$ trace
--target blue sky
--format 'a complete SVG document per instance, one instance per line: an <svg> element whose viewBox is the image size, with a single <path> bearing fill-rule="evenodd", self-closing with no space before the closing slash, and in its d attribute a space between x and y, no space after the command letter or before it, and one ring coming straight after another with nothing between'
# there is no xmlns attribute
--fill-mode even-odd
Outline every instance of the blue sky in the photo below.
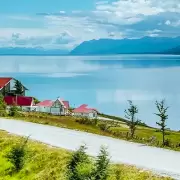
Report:
<svg viewBox="0 0 180 180"><path fill-rule="evenodd" d="M123 38L139 38L145 36L157 37L161 36L174 37L180 35L180 7L179 0L119 0L106 0L102 1L98 0L86 0L82 1L78 0L54 0L50 1L36 0L27 1L21 0L17 0L12 6L12 1L8 0L2 0L0 8L0 47L42 47L48 49L62 49L71 50L81 42L93 39L106 38L120 39Z"/></svg>

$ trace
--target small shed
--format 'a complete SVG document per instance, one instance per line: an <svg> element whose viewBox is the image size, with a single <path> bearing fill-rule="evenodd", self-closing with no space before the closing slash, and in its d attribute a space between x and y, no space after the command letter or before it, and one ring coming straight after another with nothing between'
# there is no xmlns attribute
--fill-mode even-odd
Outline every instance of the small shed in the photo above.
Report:
<svg viewBox="0 0 180 180"><path fill-rule="evenodd" d="M94 108L88 108L88 105L84 104L79 107L74 109L73 112L74 116L87 117L87 118L96 119L98 115L98 111Z"/></svg>

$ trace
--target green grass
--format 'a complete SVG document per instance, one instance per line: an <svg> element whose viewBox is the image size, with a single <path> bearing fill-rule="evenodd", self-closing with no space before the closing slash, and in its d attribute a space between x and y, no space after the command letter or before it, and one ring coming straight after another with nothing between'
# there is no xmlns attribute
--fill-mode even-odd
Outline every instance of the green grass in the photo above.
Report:
<svg viewBox="0 0 180 180"><path fill-rule="evenodd" d="M138 126L135 135L138 137L134 139L127 139L126 134L129 130L125 123L120 121L119 122L105 121L107 125L109 128L108 130L104 131L97 125L91 125L81 124L77 121L79 118L63 116L54 116L45 114L33 113L28 113L27 112L26 117L17 117L17 119L30 122L42 124L55 126L60 127L77 130L96 134L122 139L147 144L148 140L153 136L157 137L156 138L156 142L153 144L148 144L148 145L161 147L162 141L162 136L161 132L157 132L157 129L153 128L150 128L142 126ZM171 143L171 147L164 147L166 148L174 150L180 151L180 147L176 147L176 145L180 143L180 132L171 131L167 131L168 135L167 134L166 139L169 139ZM99 121L99 123L105 122L103 121ZM121 135L119 134L123 133L126 135Z"/></svg>
<svg viewBox="0 0 180 180"><path fill-rule="evenodd" d="M5 156L12 146L16 144L22 140L22 138L17 136L11 135L4 131L0 131L0 180L66 180L66 176L67 168L66 166L71 156L71 152L63 149L51 147L38 142L30 141L28 142L26 150L26 156L25 165L21 171L17 173L11 173L12 164L8 162ZM111 164L109 171L109 176L108 180L118 180L116 177L117 174L120 174L121 180L169 180L172 178L165 177L161 177L154 175L150 172L140 170L133 166L117 165Z"/></svg>

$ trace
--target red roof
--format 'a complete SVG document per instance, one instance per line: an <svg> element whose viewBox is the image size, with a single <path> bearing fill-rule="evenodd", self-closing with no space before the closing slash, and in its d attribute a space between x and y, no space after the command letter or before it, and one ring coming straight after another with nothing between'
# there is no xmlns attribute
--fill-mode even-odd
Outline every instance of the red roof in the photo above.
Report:
<svg viewBox="0 0 180 180"><path fill-rule="evenodd" d="M78 113L88 113L94 111L98 111L96 109L92 108L88 108L88 105L84 104L79 107L73 110L73 112Z"/></svg>
<svg viewBox="0 0 180 180"><path fill-rule="evenodd" d="M10 105L25 106L30 106L34 104L32 104L33 102L33 97L19 96L7 96L3 98L5 99L4 100L6 104L12 106Z"/></svg>
<svg viewBox="0 0 180 180"><path fill-rule="evenodd" d="M53 105L54 101L50 100L46 100L41 102L35 105L39 106L50 107Z"/></svg>
<svg viewBox="0 0 180 180"><path fill-rule="evenodd" d="M37 104L35 105L37 106L50 107L51 107L55 101L49 100L45 100L41 102ZM69 108L69 101L62 101L64 105L68 110ZM59 100L60 100L60 99L59 98Z"/></svg>
<svg viewBox="0 0 180 180"><path fill-rule="evenodd" d="M69 101L62 101L66 108L69 109L70 108L69 103Z"/></svg>
<svg viewBox="0 0 180 180"><path fill-rule="evenodd" d="M0 90L2 88L12 80L12 78L6 77L0 77Z"/></svg>

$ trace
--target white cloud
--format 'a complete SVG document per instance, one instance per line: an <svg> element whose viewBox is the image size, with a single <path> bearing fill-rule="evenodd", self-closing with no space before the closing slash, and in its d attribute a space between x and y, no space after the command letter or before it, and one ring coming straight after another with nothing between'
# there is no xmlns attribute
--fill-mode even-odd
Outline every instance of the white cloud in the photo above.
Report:
<svg viewBox="0 0 180 180"><path fill-rule="evenodd" d="M163 30L155 29L153 30L151 30L147 31L147 36L154 37L158 37L159 35L162 31Z"/></svg>
<svg viewBox="0 0 180 180"><path fill-rule="evenodd" d="M179 0L165 0L167 1L162 0L156 1L158 0L119 0L117 1L116 1L111 4L103 4L97 5L97 10L113 12L117 14L122 17L133 17L140 14L147 16L151 15L155 15L162 12L180 12L180 7Z"/></svg>
<svg viewBox="0 0 180 180"><path fill-rule="evenodd" d="M167 25L171 25L171 21L169 20L168 20L164 23Z"/></svg>
<svg viewBox="0 0 180 180"><path fill-rule="evenodd" d="M52 48L71 49L73 45L74 44L70 45L76 40L75 39L68 31L59 31L59 33L58 33L55 31L47 29L22 29L14 28L10 29L0 28L0 47L42 47L50 49ZM68 47L69 44L70 46Z"/></svg>
<svg viewBox="0 0 180 180"><path fill-rule="evenodd" d="M108 1L100 1L96 2L96 5L101 5L108 4Z"/></svg>
<svg viewBox="0 0 180 180"><path fill-rule="evenodd" d="M61 14L65 14L67 12L63 11L60 11Z"/></svg>
<svg viewBox="0 0 180 180"><path fill-rule="evenodd" d="M180 13L180 7L179 0L165 0L167 1L159 0L126 0L108 1L104 1L96 1L94 10L88 11L80 11L75 10L71 12L64 11L63 9L58 12L50 13L38 13L37 16L12 15L5 18L4 24L1 25L0 32L0 46L24 46L29 47L40 46L46 48L72 49L81 42L93 39L106 38L118 39L125 38L135 38L145 36L157 36L161 33L168 36L178 35L179 32L177 28L180 26L180 20L177 18ZM157 24L161 25L163 31L166 31L167 25L173 29L166 32L147 32L151 29L158 29ZM29 21L28 24L29 28L27 28L27 23L24 21ZM152 16L157 22L151 20ZM132 29L131 33L126 30ZM169 19L165 21L164 17Z"/></svg>
<svg viewBox="0 0 180 180"><path fill-rule="evenodd" d="M176 27L180 26L180 20L174 21L172 21L172 22L168 20L168 21L165 22L166 25Z"/></svg>
<svg viewBox="0 0 180 180"><path fill-rule="evenodd" d="M51 74L44 73L46 74L41 74L41 76L55 78L71 78L79 76L85 76L86 74L72 73L49 73Z"/></svg>

